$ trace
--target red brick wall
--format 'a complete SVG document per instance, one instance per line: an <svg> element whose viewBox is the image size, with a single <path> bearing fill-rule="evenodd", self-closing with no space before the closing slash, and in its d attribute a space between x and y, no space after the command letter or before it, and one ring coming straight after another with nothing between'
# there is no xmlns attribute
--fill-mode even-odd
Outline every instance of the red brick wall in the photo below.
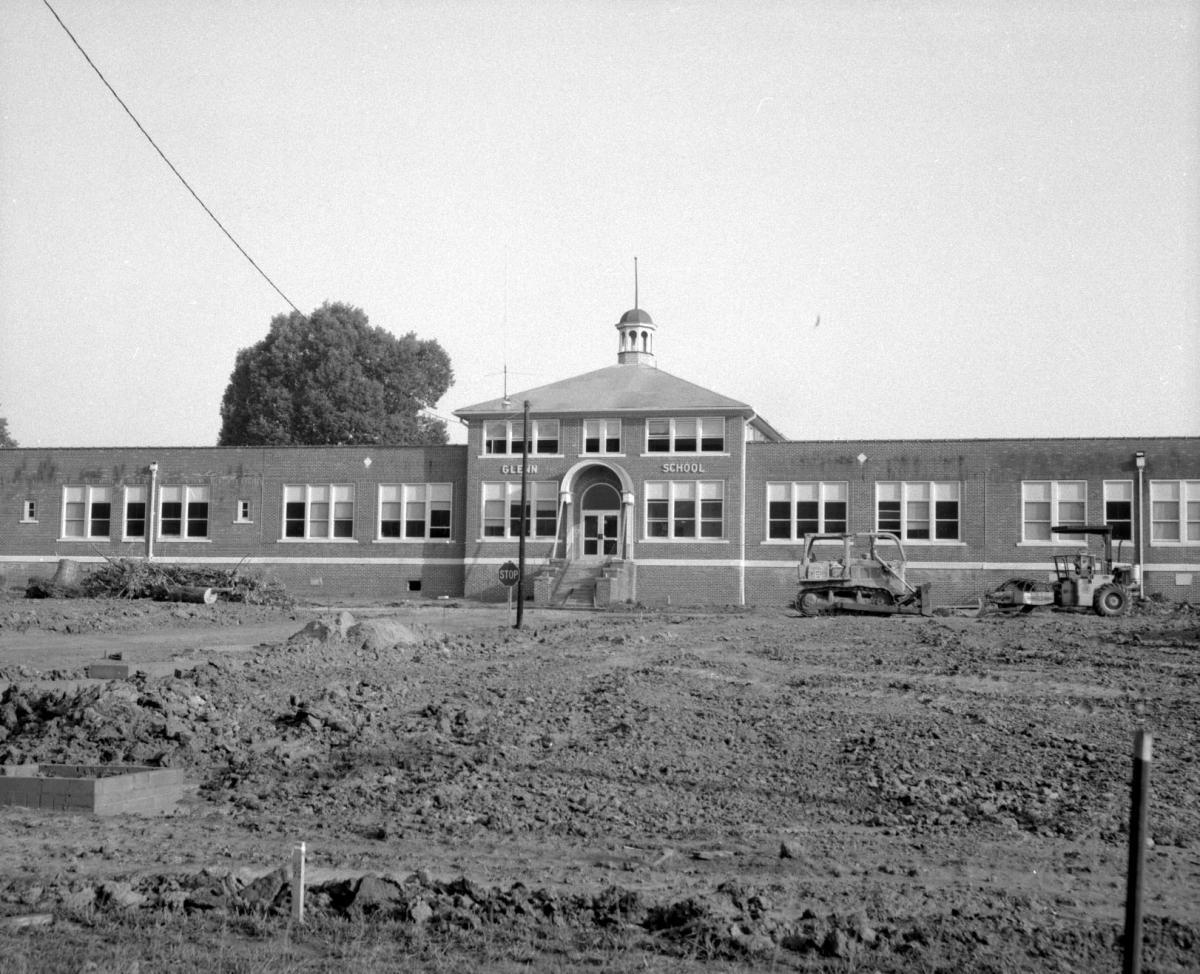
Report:
<svg viewBox="0 0 1200 974"><path fill-rule="evenodd" d="M28 575L52 575L57 558L99 562L105 557L137 557L146 554L146 541L123 541L124 485L150 485L149 464L158 463L158 486L206 486L209 490L208 536L203 540L153 539L153 557L166 561L231 565L244 561L246 570L276 575L302 595L321 594L398 597L409 594L409 581L421 582L420 596L462 594L465 454L462 447L365 447L24 449L4 452L0 459L0 510L3 521L0 549L7 584L23 584ZM385 483L447 483L454 484L451 542L399 542L377 538L378 484ZM355 492L353 538L332 540L283 539L283 491L286 484L354 484ZM64 485L90 485L114 487L109 540L61 538ZM20 523L23 506L28 499L37 505L37 524ZM250 501L250 522L236 522L237 501Z"/></svg>
<svg viewBox="0 0 1200 974"><path fill-rule="evenodd" d="M157 448L29 449L0 450L0 569L6 585L22 585L30 574L51 575L59 557L89 561L144 554L144 541L122 542L123 485L148 483L148 465L159 463L159 485L204 485L210 488L209 536L206 541L154 540L156 558L236 565L277 575L302 596L405 597L417 581L421 596L462 595L502 600L506 594L495 578L499 563L517 558L518 542L481 539L481 481L519 481L516 457L482 457L482 424L472 423L467 447ZM849 486L849 530L869 530L875 527L875 484L880 481L955 481L961 485L960 537L954 544L906 542L912 580L932 582L937 604L965 603L1011 575L1048 573L1051 557L1061 546L1021 544L1021 482L1025 480L1087 480L1089 521L1102 522L1104 480L1137 480L1134 452L1145 451L1144 493L1154 479L1200 479L1200 442L1195 438L1098 438L1094 439L757 442L747 445L746 538L746 601L784 606L794 595L799 546L766 541L766 483L773 481L845 481ZM726 455L645 456L644 420L623 417L624 456L600 460L626 470L635 491L633 544L640 600L678 604L736 604L740 595L741 418L726 418ZM653 541L643 538L647 480L722 480L725 486L724 537L719 541ZM451 543L381 541L376 536L377 488L380 483L452 483L455 489ZM283 485L353 483L356 491L354 538L334 541L294 541L282 539ZM1145 539L1145 591L1176 601L1200 599L1200 544L1158 545ZM62 487L71 483L114 486L112 529L108 541L62 539ZM592 460L581 456L582 416L562 419L559 457L531 457L539 469L529 479L558 482L571 468ZM530 539L526 548L531 570L564 550L546 539ZM235 524L235 502L249 499L251 524ZM697 463L703 472L664 473L663 463ZM37 504L37 523L21 523L24 501ZM1133 561L1136 545L1125 544L1121 560Z"/></svg>

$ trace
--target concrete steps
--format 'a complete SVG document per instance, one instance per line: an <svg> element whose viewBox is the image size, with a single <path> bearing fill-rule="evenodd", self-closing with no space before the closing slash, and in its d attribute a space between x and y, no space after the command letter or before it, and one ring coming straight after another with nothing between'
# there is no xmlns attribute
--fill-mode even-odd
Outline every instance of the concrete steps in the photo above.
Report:
<svg viewBox="0 0 1200 974"><path fill-rule="evenodd" d="M555 603L565 608L594 608L596 581L603 569L602 563L576 562L568 566L559 580L555 594Z"/></svg>

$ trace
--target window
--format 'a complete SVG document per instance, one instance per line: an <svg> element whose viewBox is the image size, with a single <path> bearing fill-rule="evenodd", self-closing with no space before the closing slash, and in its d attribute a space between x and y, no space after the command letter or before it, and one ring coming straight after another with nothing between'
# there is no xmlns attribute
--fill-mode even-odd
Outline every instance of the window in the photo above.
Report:
<svg viewBox="0 0 1200 974"><path fill-rule="evenodd" d="M1151 544L1200 544L1200 481L1150 481L1151 531Z"/></svg>
<svg viewBox="0 0 1200 974"><path fill-rule="evenodd" d="M876 484L877 530L891 532L906 541L956 541L960 539L960 484L953 482L881 482Z"/></svg>
<svg viewBox="0 0 1200 974"><path fill-rule="evenodd" d="M1087 485L1086 481L1034 481L1022 483L1022 509L1023 529L1022 538L1023 542L1072 543L1086 540L1083 535L1056 534L1051 531L1051 527L1067 524L1085 524L1087 519L1086 503Z"/></svg>
<svg viewBox="0 0 1200 974"><path fill-rule="evenodd" d="M722 453L725 449L724 417L703 418L649 419L647 423L646 452L651 453Z"/></svg>
<svg viewBox="0 0 1200 974"><path fill-rule="evenodd" d="M483 534L485 538L520 538L521 484L513 482L483 483ZM553 482L531 482L527 484L526 510L527 524L526 537L553 538L557 536L557 484Z"/></svg>
<svg viewBox="0 0 1200 974"><path fill-rule="evenodd" d="M236 501L235 514L235 523L251 523L251 508L250 501L245 499L240 499Z"/></svg>
<svg viewBox="0 0 1200 974"><path fill-rule="evenodd" d="M584 420L584 437L583 454L618 454L622 452L621 439L621 421L617 419Z"/></svg>
<svg viewBox="0 0 1200 974"><path fill-rule="evenodd" d="M379 539L451 540L452 484L384 484L379 487L380 506L378 535Z"/></svg>
<svg viewBox="0 0 1200 974"><path fill-rule="evenodd" d="M1112 527L1112 540L1117 541L1132 541L1133 537L1133 481L1104 481L1105 524Z"/></svg>
<svg viewBox="0 0 1200 974"><path fill-rule="evenodd" d="M35 500L24 500L23 505L22 523L37 523L37 509Z"/></svg>
<svg viewBox="0 0 1200 974"><path fill-rule="evenodd" d="M826 483L804 482L800 483L767 483L768 516L767 533L768 539L796 541L802 540L807 533L841 533L847 531L848 503L848 485L843 482Z"/></svg>
<svg viewBox="0 0 1200 974"><path fill-rule="evenodd" d="M105 539L109 537L111 509L111 487L65 486L64 491L62 537L74 539Z"/></svg>
<svg viewBox="0 0 1200 974"><path fill-rule="evenodd" d="M534 436L533 445L533 453L543 455L553 455L559 453L560 424L558 420L539 420L532 423Z"/></svg>
<svg viewBox="0 0 1200 974"><path fill-rule="evenodd" d="M204 538L208 537L209 488L200 486L163 486L160 493L160 513L159 536L163 538Z"/></svg>
<svg viewBox="0 0 1200 974"><path fill-rule="evenodd" d="M647 482L645 486L646 508L645 536L649 539L664 539L668 540L704 538L715 539L723 538L723 481L681 481L677 482Z"/></svg>
<svg viewBox="0 0 1200 974"><path fill-rule="evenodd" d="M286 485L284 489L284 537L308 540L326 540L340 538L352 538L354 533L354 485Z"/></svg>
<svg viewBox="0 0 1200 974"><path fill-rule="evenodd" d="M484 455L522 455L525 432L523 421L493 421L484 423ZM554 455L559 453L560 433L560 424L558 420L535 420L530 423L532 436L529 448L530 455Z"/></svg>
<svg viewBox="0 0 1200 974"><path fill-rule="evenodd" d="M145 538L146 534L147 499L147 488L143 486L127 486L125 490L124 537L128 539L136 539Z"/></svg>

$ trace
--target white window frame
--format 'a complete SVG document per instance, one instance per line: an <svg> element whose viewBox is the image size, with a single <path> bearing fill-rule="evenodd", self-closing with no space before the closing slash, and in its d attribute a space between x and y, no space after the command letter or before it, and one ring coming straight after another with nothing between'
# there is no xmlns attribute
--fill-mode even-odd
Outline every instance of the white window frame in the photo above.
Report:
<svg viewBox="0 0 1200 974"><path fill-rule="evenodd" d="M211 492L209 487L204 485L164 485L159 488L157 503L156 533L158 540L166 542L201 542L209 540L211 528ZM180 521L180 534L167 534L164 530L167 519L164 515L164 508L168 503L180 505L180 517L170 519ZM190 534L192 522L199 520L199 515L192 515L192 508L201 504L205 506L204 518L205 534Z"/></svg>
<svg viewBox="0 0 1200 974"><path fill-rule="evenodd" d="M875 485L875 530L895 533L905 545L963 545L963 510L961 481L878 481ZM899 526L895 526L882 516L881 505L885 502L899 504ZM940 514L939 504L955 504L955 516L951 518ZM939 525L954 524L954 537L939 536ZM922 530L919 525L926 525L927 537L914 536L912 532ZM884 497L885 493L893 493L893 487L898 497ZM921 504L925 507L924 517L919 516Z"/></svg>
<svg viewBox="0 0 1200 974"><path fill-rule="evenodd" d="M1021 482L1020 518L1021 530L1021 545L1042 546L1087 546L1087 535L1061 534L1048 530L1055 525L1087 523L1088 484L1086 480L1033 480ZM1026 514L1029 504L1049 504L1050 510L1047 528L1048 538L1029 537L1029 525L1045 523L1042 518L1032 522ZM1069 486L1073 489L1081 487L1082 501L1076 496L1064 497L1064 488ZM1031 488L1046 488L1047 498L1038 497L1030 498ZM1077 505L1081 503L1083 507L1080 513L1066 512L1067 505Z"/></svg>
<svg viewBox="0 0 1200 974"><path fill-rule="evenodd" d="M284 484L282 495L281 542L350 543L355 542L355 485L351 483L330 483L326 484ZM288 533L291 527L301 520L293 514L289 515L289 504L303 504L302 534ZM349 523L349 533L336 533ZM345 507L349 504L349 517L345 516ZM319 510L324 504L324 511Z"/></svg>
<svg viewBox="0 0 1200 974"><path fill-rule="evenodd" d="M725 486L723 480L689 480L685 481L646 481L643 488L642 539L648 543L716 543L725 541ZM667 504L665 517L651 517L651 504ZM665 523L666 534L651 534L651 523ZM679 532L680 524L692 523L692 533ZM692 503L690 518L679 506ZM711 506L719 503L719 513L713 513ZM716 533L704 533L707 525L710 531L715 527Z"/></svg>
<svg viewBox="0 0 1200 974"><path fill-rule="evenodd" d="M481 482L480 540L486 542L499 542L519 539L519 524L521 485L519 481ZM555 541L558 533L558 483L553 481L528 481L526 503L527 508L526 529L526 540ZM500 519L495 513L495 504L501 504L503 534L494 531ZM554 530L545 530L552 526Z"/></svg>
<svg viewBox="0 0 1200 974"><path fill-rule="evenodd" d="M583 420L583 437L581 447L581 455L594 456L623 456L622 421L618 418L598 418ZM599 447L597 450L588 450L587 443L590 438L597 439ZM616 442L616 450L609 449L609 442L615 438ZM589 427L595 430L595 436L589 436ZM615 428L615 437L612 435Z"/></svg>
<svg viewBox="0 0 1200 974"><path fill-rule="evenodd" d="M126 485L124 489L123 503L121 513L122 540L142 542L146 539L150 524L150 516L151 510L148 498L150 490L144 485ZM140 520L130 517L130 505L138 503L142 504L142 532L138 534L131 534L129 528L131 520Z"/></svg>
<svg viewBox="0 0 1200 974"><path fill-rule="evenodd" d="M725 416L693 417L647 417L645 425L644 456L693 455L719 456L728 454L728 432ZM651 449L652 427L666 423L666 449ZM715 432L706 432L705 425L714 428L720 424L720 448L704 449L704 440L714 438ZM653 439L657 443L665 437L661 430L656 430ZM689 439L694 440L694 448L686 449L686 443ZM685 448L680 448L681 440L685 443Z"/></svg>
<svg viewBox="0 0 1200 974"><path fill-rule="evenodd" d="M376 540L388 543L445 543L453 541L453 483L410 483L406 484L380 484L377 491ZM423 532L419 534L410 533L409 526L418 519L409 517L414 505L420 505ZM444 528L433 524L434 514L444 511L446 515ZM397 534L385 534L385 523L396 525Z"/></svg>
<svg viewBox="0 0 1200 974"><path fill-rule="evenodd" d="M113 488L108 486L84 485L64 485L62 495L63 499L60 526L60 540L68 541L108 540L112 535L112 502ZM107 530L102 534L93 532L93 524L100 521L107 522ZM82 516L68 518L72 504L81 506ZM107 517L97 517L96 505L108 505L108 513ZM68 524L81 524L80 532L68 534Z"/></svg>
<svg viewBox="0 0 1200 974"><path fill-rule="evenodd" d="M252 509L250 500L242 498L238 498L235 503L235 512L234 523L241 524L248 524L253 523L251 516Z"/></svg>
<svg viewBox="0 0 1200 974"><path fill-rule="evenodd" d="M523 420L487 420L483 425L482 457L521 456L522 452ZM534 457L562 456L561 421L557 419L535 419L530 421L532 435L529 443L528 456ZM543 449L543 444L553 442L553 449Z"/></svg>
<svg viewBox="0 0 1200 974"><path fill-rule="evenodd" d="M1112 541L1117 542L1123 541L1132 542L1135 537L1135 515L1136 509L1134 484L1133 480L1104 480L1103 485L1103 500L1104 524L1108 525L1127 524L1129 528L1129 538L1118 538L1114 530ZM1129 507L1129 516L1125 518L1110 518L1109 507L1110 503L1127 503Z"/></svg>
<svg viewBox="0 0 1200 974"><path fill-rule="evenodd" d="M1200 547L1200 480L1178 479L1156 479L1149 482L1150 510L1149 538L1151 547Z"/></svg>
<svg viewBox="0 0 1200 974"><path fill-rule="evenodd" d="M36 500L30 499L23 500L22 511L22 517L20 523L39 523L37 517L37 504Z"/></svg>
<svg viewBox="0 0 1200 974"><path fill-rule="evenodd" d="M766 487L766 518L764 526L765 543L790 544L803 541L806 532L798 531L797 504L803 501L811 504L812 498L799 496L815 489L818 508L818 527L816 533L843 533L849 530L849 489L848 482L803 481L799 482L767 482ZM788 503L788 535L772 535L772 526L783 520L771 517L771 504ZM829 505L838 503L844 504L843 518L829 517Z"/></svg>

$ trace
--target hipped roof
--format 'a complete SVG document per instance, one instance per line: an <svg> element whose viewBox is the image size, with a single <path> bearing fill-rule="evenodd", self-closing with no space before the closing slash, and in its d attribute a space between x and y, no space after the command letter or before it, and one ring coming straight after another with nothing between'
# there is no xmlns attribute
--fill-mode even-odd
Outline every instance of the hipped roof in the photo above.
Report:
<svg viewBox="0 0 1200 974"><path fill-rule="evenodd" d="M509 394L507 407L502 397L454 410L455 415L465 418L482 417L501 414L509 416L527 400L532 414L587 414L633 412L641 413L695 411L753 414L752 408L747 404L716 393L651 366L627 364L610 366L543 386Z"/></svg>
<svg viewBox="0 0 1200 974"><path fill-rule="evenodd" d="M464 419L511 418L528 400L531 414L543 416L625 414L677 414L684 413L741 415L749 419L771 439L784 439L779 433L757 416L749 404L721 395L652 366L629 364L617 364L542 386L509 394L507 406L503 397L493 399L455 410L454 415Z"/></svg>

